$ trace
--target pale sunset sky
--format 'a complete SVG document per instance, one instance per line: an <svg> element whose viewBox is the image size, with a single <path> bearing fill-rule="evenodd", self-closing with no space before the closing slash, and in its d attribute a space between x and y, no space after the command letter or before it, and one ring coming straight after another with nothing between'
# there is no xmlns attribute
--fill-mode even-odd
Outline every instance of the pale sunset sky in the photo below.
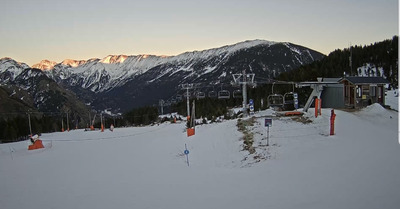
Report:
<svg viewBox="0 0 400 209"><path fill-rule="evenodd" d="M350 45L367 45L387 39L399 34L399 7L398 0L244 0L203 0L199 1L183 0L151 0L147 1L125 0L111 0L107 1L97 0L2 0L0 8L0 58L7 57L32 65L46 59L58 62L68 59L84 60L122 54L129 55L147 54L162 55L177 55L187 51L203 50L233 44L247 40L260 39L281 42L292 42L318 51L327 55L334 50L346 48Z"/></svg>

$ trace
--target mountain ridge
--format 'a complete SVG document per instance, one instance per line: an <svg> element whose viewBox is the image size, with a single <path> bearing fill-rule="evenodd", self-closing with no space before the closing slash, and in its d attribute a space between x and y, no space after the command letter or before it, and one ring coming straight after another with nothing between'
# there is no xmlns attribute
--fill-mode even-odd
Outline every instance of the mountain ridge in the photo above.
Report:
<svg viewBox="0 0 400 209"><path fill-rule="evenodd" d="M249 40L230 45L198 51L185 52L174 56L163 56L143 54L139 55L109 55L103 58L94 58L87 60L77 60L67 59L60 63L55 64L50 61L45 61L38 67L46 67L42 72L60 85L73 91L82 98L87 98L85 102L93 104L95 109L101 109L109 107L125 111L131 106L136 106L152 104L158 99L167 99L179 91L178 85L185 83L202 83L206 85L217 85L230 82L232 73L240 73L245 69L250 73L255 73L264 79L271 79L283 72L289 71L306 63L310 63L325 56L317 51L298 45L287 42L277 42L255 39L257 40ZM26 66L20 66L13 74L9 72L0 65L0 80L5 81L4 77L8 76L7 82L11 82ZM138 102L137 98L144 98Z"/></svg>

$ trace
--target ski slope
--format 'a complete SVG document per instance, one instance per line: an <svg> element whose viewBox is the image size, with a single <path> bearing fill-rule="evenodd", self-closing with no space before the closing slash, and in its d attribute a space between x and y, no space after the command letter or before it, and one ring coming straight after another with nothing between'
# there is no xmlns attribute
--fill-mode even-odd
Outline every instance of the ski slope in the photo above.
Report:
<svg viewBox="0 0 400 209"><path fill-rule="evenodd" d="M27 151L28 142L23 142L0 145L0 209L17 209L21 208L40 209L53 208L62 209L81 208L90 209L113 208L200 208L310 208L396 208L400 206L400 147L398 139L398 111L383 109L380 105L374 104L360 111L350 112L336 110L336 135L329 136L330 109L323 109L321 117L314 118L311 110L307 115L312 122L306 124L287 118L273 118L273 124L270 128L270 142L272 146L266 147L264 119L272 114L271 110L256 113L256 124L249 129L254 133L256 153L251 155L243 149L242 133L237 130L237 120L230 120L217 123L198 126L194 137L186 137L184 122L175 124L166 123L152 126L131 128L117 128L112 132L108 130L104 132L75 130L69 132L44 134L40 137L47 149ZM189 167L184 152L186 143L189 153Z"/></svg>

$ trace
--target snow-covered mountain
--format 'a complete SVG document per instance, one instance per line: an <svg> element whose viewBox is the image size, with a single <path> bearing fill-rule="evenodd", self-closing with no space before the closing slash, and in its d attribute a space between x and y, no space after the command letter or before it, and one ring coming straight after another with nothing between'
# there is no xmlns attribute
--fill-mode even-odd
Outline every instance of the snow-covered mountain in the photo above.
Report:
<svg viewBox="0 0 400 209"><path fill-rule="evenodd" d="M85 105L82 99L78 98L75 93L64 88L46 75L42 70L34 68L26 68L19 73L12 81L8 81L6 85L1 85L0 90L2 94L0 97L0 111L5 112L11 112L16 115L20 114L24 115L28 111L37 113L44 112L48 114L58 114L68 112L77 115L86 115L90 108Z"/></svg>
<svg viewBox="0 0 400 209"><path fill-rule="evenodd" d="M6 84L10 81L12 81L25 69L30 67L28 65L24 63L18 62L10 58L6 57L0 59L0 85Z"/></svg>
<svg viewBox="0 0 400 209"><path fill-rule="evenodd" d="M286 72L305 64L321 59L324 55L308 48L290 43L273 42L264 40L252 40L226 46L200 51L187 52L174 56L138 55L131 56L123 55L110 55L102 59L76 60L65 60L58 64L46 60L32 67L42 69L45 74L62 86L72 90L82 98L92 93L94 97L88 96L88 100L94 104L103 106L98 108L109 108L126 110L136 106L151 104L161 98L165 99L176 93L179 84L196 82L205 86L227 84L231 82L233 73L241 73L244 69L249 73L255 73L258 79L264 80L276 77L282 72ZM7 77L11 82L22 70L14 72L13 76L4 76L5 68L0 64L0 79L4 81L3 77ZM29 66L24 65L15 69L22 69Z"/></svg>
<svg viewBox="0 0 400 209"><path fill-rule="evenodd" d="M57 63L53 61L45 60L40 61L42 62L32 65L32 68L35 68L43 70L50 70L54 68L54 67Z"/></svg>

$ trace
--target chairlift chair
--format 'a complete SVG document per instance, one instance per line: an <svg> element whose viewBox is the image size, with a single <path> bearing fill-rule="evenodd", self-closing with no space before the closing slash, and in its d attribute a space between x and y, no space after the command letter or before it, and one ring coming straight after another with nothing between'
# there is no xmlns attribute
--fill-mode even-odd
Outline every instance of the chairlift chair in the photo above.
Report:
<svg viewBox="0 0 400 209"><path fill-rule="evenodd" d="M217 92L213 91L209 91L208 93L208 97L211 98L216 98L217 96Z"/></svg>
<svg viewBox="0 0 400 209"><path fill-rule="evenodd" d="M176 100L179 101L177 102L182 101L182 95L178 95L180 94L176 95Z"/></svg>
<svg viewBox="0 0 400 209"><path fill-rule="evenodd" d="M203 92L197 92L196 95L197 100L198 99L202 99L205 98L205 93Z"/></svg>
<svg viewBox="0 0 400 209"><path fill-rule="evenodd" d="M272 94L268 96L267 100L268 104L268 106L273 108L275 110L279 110L283 109L284 105L284 96L283 96L280 94L278 94L274 93L274 89L275 81L272 85Z"/></svg>
<svg viewBox="0 0 400 209"><path fill-rule="evenodd" d="M218 99L229 99L230 97L230 92L227 90L222 90L218 92Z"/></svg>
<svg viewBox="0 0 400 209"><path fill-rule="evenodd" d="M274 109L282 109L284 106L284 96L283 96L280 94L272 94L268 96L268 106L273 108Z"/></svg>
<svg viewBox="0 0 400 209"><path fill-rule="evenodd" d="M295 92L289 92L284 94L284 109L287 110L294 110L298 108L298 94Z"/></svg>
<svg viewBox="0 0 400 209"><path fill-rule="evenodd" d="M234 90L233 93L233 98L242 98L242 91L240 90Z"/></svg>
<svg viewBox="0 0 400 209"><path fill-rule="evenodd" d="M284 94L284 109L287 110L293 110L295 109L294 104L294 93L292 92L288 92Z"/></svg>

